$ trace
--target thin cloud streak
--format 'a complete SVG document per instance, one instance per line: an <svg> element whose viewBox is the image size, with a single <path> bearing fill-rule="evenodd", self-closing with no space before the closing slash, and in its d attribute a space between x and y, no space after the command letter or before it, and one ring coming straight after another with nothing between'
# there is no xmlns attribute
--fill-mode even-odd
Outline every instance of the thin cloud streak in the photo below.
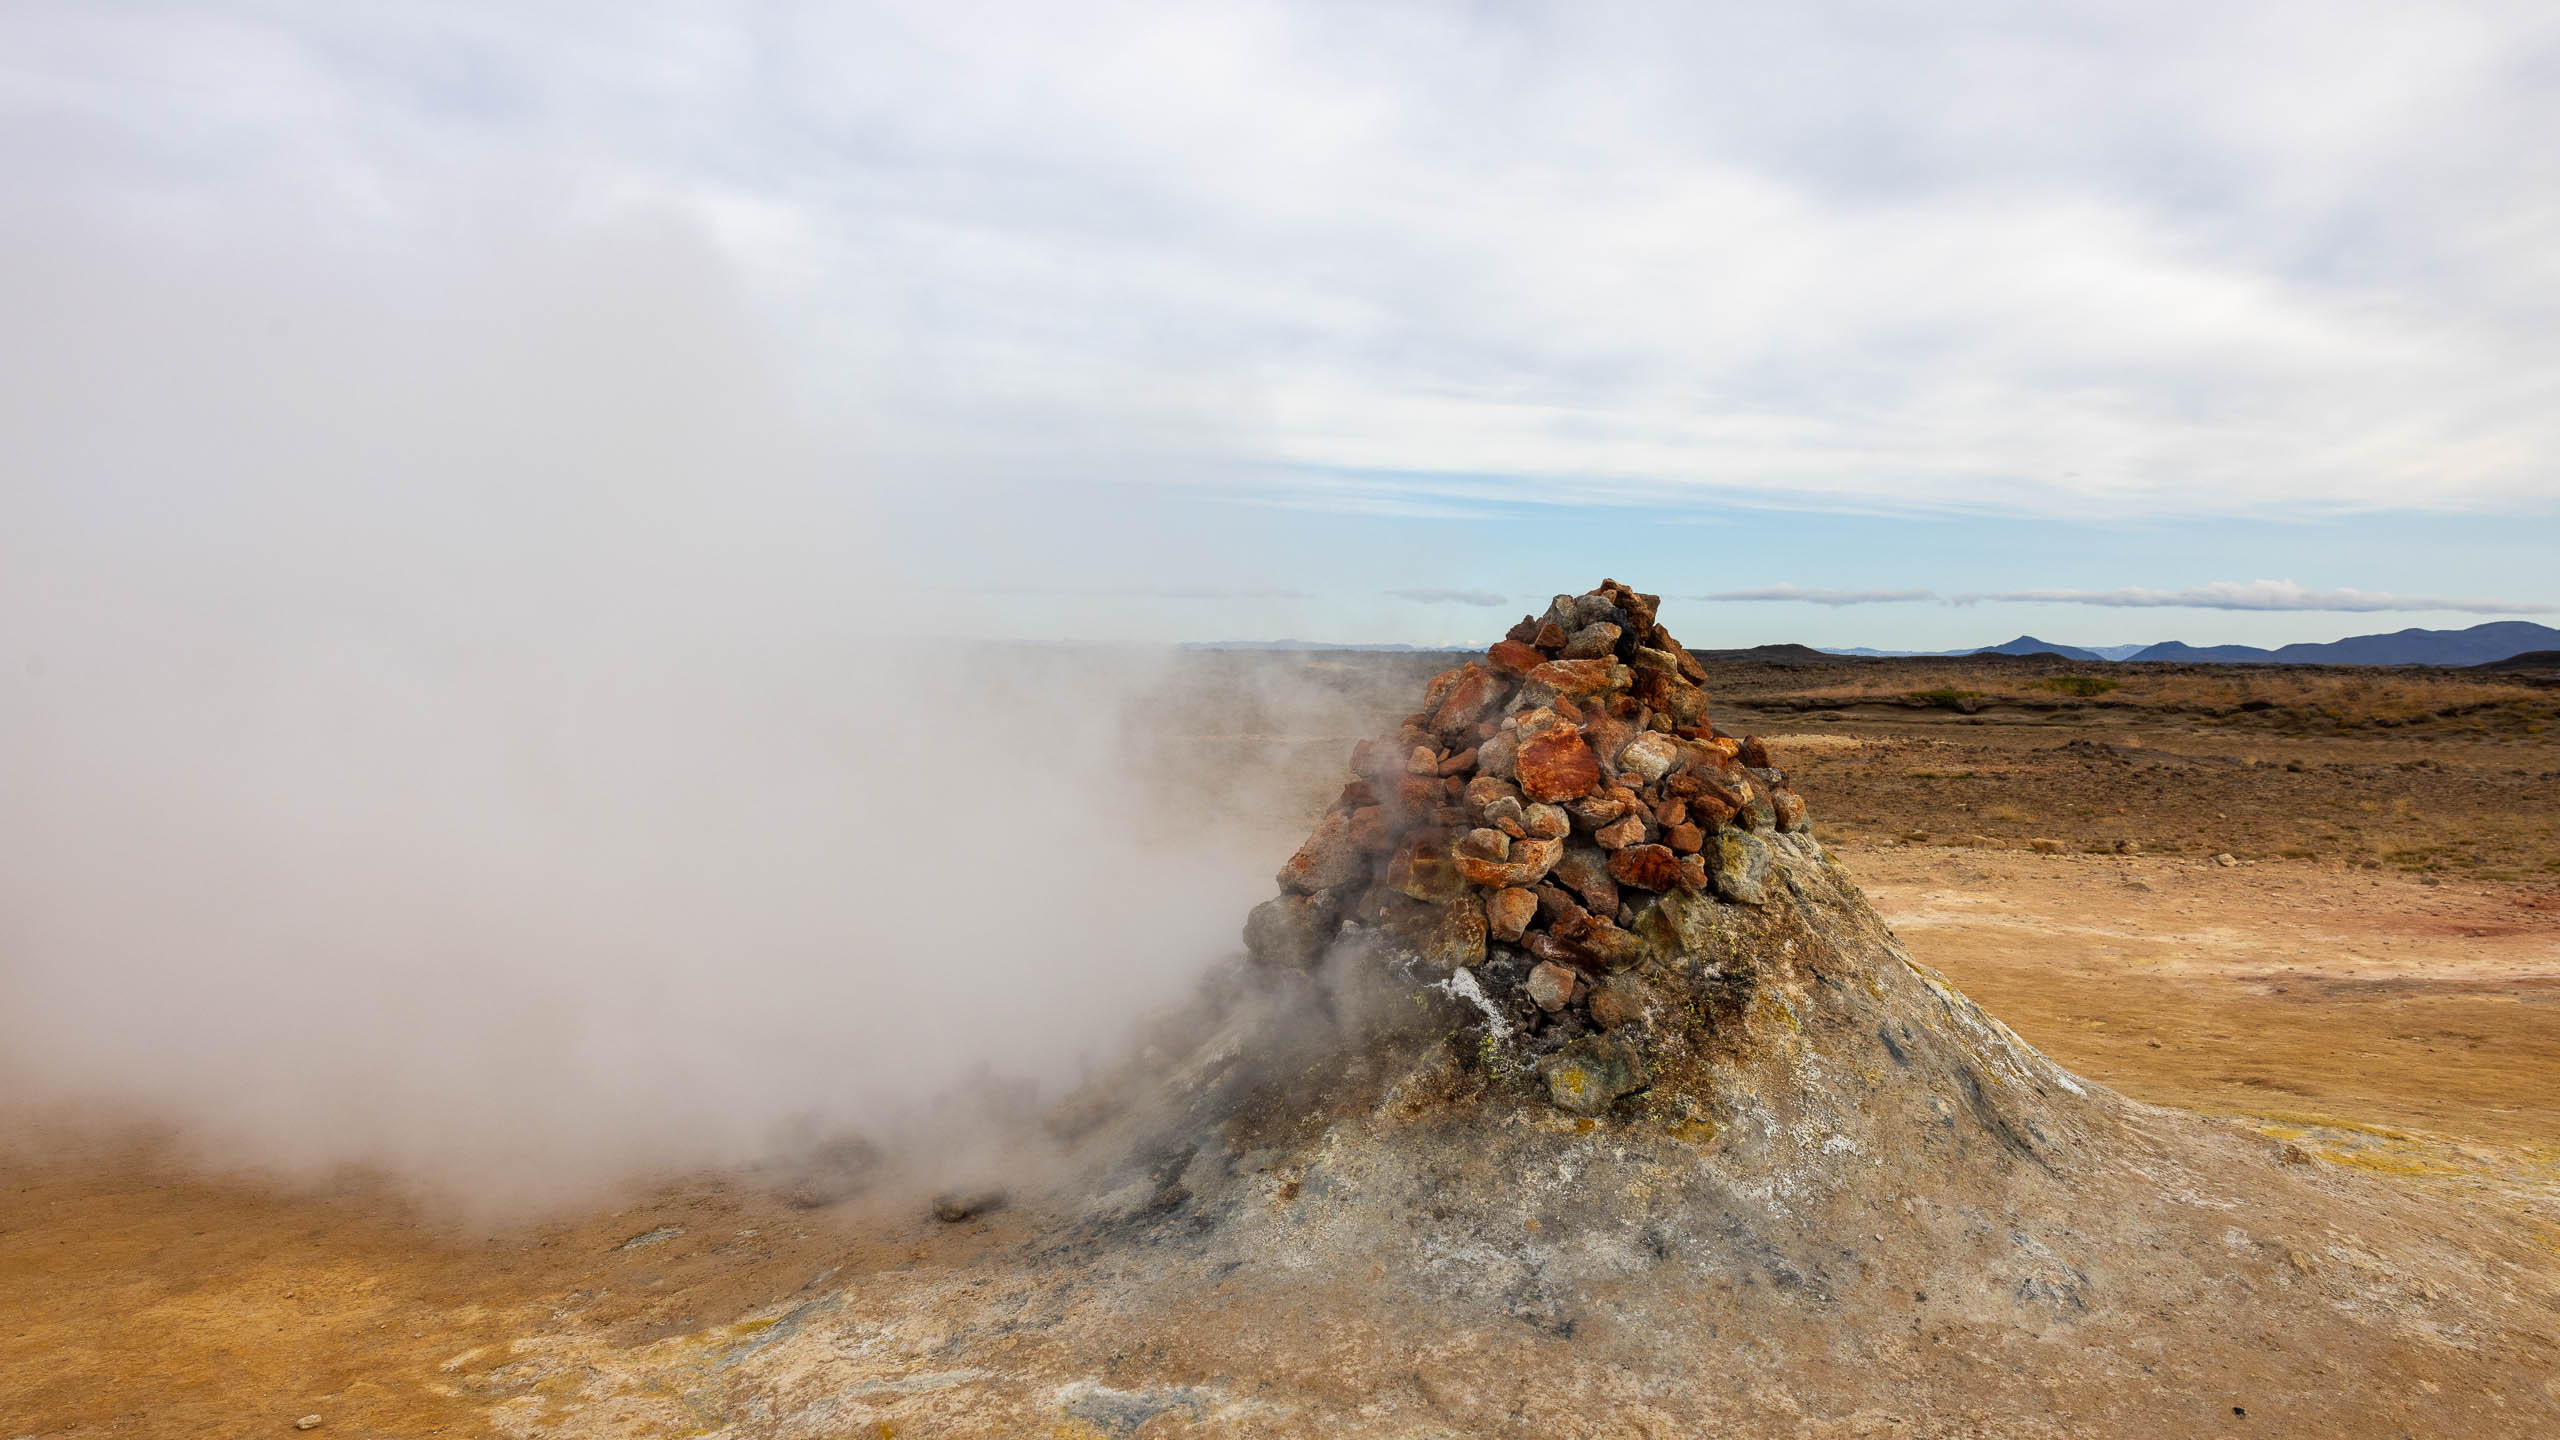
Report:
<svg viewBox="0 0 2560 1440"><path fill-rule="evenodd" d="M1455 604L1486 607L1502 606L1510 602L1511 597L1497 592L1481 590L1438 588L1391 589L1382 593L1391 597L1419 604Z"/></svg>
<svg viewBox="0 0 2560 1440"><path fill-rule="evenodd" d="M2183 608L2233 611L2408 612L2442 612L2515 615L2552 613L2557 607L2545 604L2396 595L2352 589L2310 590L2291 581L2262 580L2253 582L2218 582L2176 590L2158 590L2132 587L2101 591L2056 589L1958 595L1950 602L1961 606L1984 602L2080 605L2113 608Z"/></svg>
<svg viewBox="0 0 2560 1440"><path fill-rule="evenodd" d="M1678 597L1687 600L1724 603L1771 602L1796 602L1835 607L1861 605L1924 602L1938 598L1934 592L1926 589L1889 590L1847 590L1798 587L1790 583L1761 588Z"/></svg>

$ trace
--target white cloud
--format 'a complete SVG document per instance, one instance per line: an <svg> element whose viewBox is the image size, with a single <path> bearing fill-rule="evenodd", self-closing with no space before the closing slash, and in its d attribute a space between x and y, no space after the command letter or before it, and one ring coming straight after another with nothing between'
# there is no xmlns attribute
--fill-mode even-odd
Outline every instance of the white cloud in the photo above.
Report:
<svg viewBox="0 0 2560 1440"><path fill-rule="evenodd" d="M2068 604L2118 608L2186 608L2237 611L2409 612L2451 612L2481 614L2543 614L2560 607L2544 604L2397 595L2351 589L2311 590L2290 581L2261 580L2252 582L2218 582L2175 590L2128 588L2105 590L2052 589L1955 596L1952 603L1968 605L1984 601L2037 604Z"/></svg>
<svg viewBox="0 0 2560 1440"><path fill-rule="evenodd" d="M800 342L794 387L888 462L1218 486L1272 504L1274 471L1305 474L1297 504L1377 515L1446 513L1473 498L1586 503L1712 499L2106 514L2540 506L2552 498L2560 409L2560 176L2516 136L2560 132L2560 13L2541 5L2012 6L1958 3L1923 26L1879 26L1863 7L1212 4L1188 7L866 4L705 17L688 7L265 6L225 16L63 4L14 5L0 21L0 181L29 206L85 195L144 225L197 206L260 206L330 225L395 223L406 179L538 159L602 186L691 204Z"/></svg>
<svg viewBox="0 0 2560 1440"><path fill-rule="evenodd" d="M1937 598L1934 592L1923 589L1886 590L1852 590L1808 588L1782 583L1771 587L1714 593L1680 598L1712 602L1750 602L1789 601L1836 607L1873 604L1919 602Z"/></svg>

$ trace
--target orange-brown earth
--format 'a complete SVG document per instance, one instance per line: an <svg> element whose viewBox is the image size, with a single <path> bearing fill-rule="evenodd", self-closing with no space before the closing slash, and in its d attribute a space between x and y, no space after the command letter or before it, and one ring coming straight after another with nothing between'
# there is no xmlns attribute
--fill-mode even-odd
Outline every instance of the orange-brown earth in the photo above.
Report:
<svg viewBox="0 0 2560 1440"><path fill-rule="evenodd" d="M2198 681L2149 706L1964 711L1933 702L1842 705L1844 683L1817 665L1796 686L1720 671L1745 726L1770 734L1828 838L1912 951L2061 1063L2140 1099L2231 1116L2293 1143L2311 1164L2345 1166L2441 1199L2454 1227L2464 1206L2483 1206L2538 1233L2560 1275L2560 898L2552 888L2555 750L2529 690L2447 718L2407 698L2428 677L2382 672L2365 693L2390 697L2392 725L2276 723ZM751 1177L698 1177L542 1223L470 1228L422 1212L387 1182L353 1174L316 1189L190 1169L176 1148L71 1117L14 1115L0 1167L0 1437L276 1434L315 1412L329 1435L495 1434L519 1399L488 1358L530 1335L635 1346L679 1334L752 1345L758 1329L734 1323L836 1273L894 1278L960 1266L1006 1237L1006 1223L938 1226L913 1209L795 1211ZM1356 661L1322 700L1277 685L1239 725L1229 683L1140 740L1169 776L1223 763L1282 853L1316 807L1347 737L1375 718ZM1887 698L1927 689L1938 671L1877 664L1845 671ZM2227 683L2278 688L2301 681L2262 673ZM2060 854L2011 847L2060 840Z"/></svg>

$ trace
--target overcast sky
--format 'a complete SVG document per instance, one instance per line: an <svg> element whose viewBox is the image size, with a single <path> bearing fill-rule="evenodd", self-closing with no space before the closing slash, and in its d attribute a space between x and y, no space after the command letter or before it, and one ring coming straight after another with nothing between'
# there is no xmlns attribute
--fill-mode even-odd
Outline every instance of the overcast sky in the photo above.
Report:
<svg viewBox="0 0 2560 1440"><path fill-rule="evenodd" d="M595 530L649 533L651 561L705 546L698 586L729 585L764 547L854 565L948 599L955 626L1028 638L1474 640L1603 573L1680 598L1668 617L1692 644L1970 645L2028 631L2068 643L2283 641L2551 614L2560 575L2560 6L2520 4L1360 4L155 5L19 0L0 10L0 466L0 563L75 589L100 574L63 556L112 536L155 554L347 555L349 535L440 533L418 566L580 564Z"/></svg>

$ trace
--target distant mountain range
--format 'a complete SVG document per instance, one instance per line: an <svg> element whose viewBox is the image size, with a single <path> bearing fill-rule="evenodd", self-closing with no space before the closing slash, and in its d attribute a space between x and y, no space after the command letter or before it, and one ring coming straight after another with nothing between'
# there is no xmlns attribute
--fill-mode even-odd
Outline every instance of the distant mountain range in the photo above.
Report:
<svg viewBox="0 0 2560 1440"><path fill-rule="evenodd" d="M1905 657L2053 653L2067 659L2094 661L2168 661L2198 663L2248 663L2471 666L2499 661L2531 651L2560 649L2560 629L2524 621L2494 621L2458 630L2407 629L2393 633L2354 636L2327 643L2296 643L2271 650L2241 645L2191 646L2175 641L2147 645L2072 647L2025 636L1984 649L1931 652L1888 651L1865 648L1831 650L1832 654Z"/></svg>

